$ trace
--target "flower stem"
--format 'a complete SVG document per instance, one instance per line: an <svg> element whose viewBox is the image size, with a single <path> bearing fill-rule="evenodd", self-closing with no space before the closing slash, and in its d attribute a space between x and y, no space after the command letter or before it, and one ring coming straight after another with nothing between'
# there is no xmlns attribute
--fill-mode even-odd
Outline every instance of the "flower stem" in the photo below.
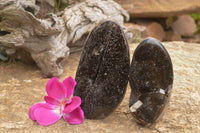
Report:
<svg viewBox="0 0 200 133"><path fill-rule="evenodd" d="M57 3L57 2L58 1L54 0L54 13L56 13Z"/></svg>

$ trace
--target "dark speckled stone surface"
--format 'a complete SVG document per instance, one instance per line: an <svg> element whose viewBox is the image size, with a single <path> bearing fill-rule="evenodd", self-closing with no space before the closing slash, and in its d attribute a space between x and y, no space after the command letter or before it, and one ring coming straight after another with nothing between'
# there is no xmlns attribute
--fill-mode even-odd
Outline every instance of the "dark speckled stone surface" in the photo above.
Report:
<svg viewBox="0 0 200 133"><path fill-rule="evenodd" d="M110 21L104 21L97 26L90 34L85 44L81 57L75 79L77 82L75 89L75 95L80 96L82 100L81 106L87 119L99 119L104 118L110 114L119 104L122 100L125 94L127 85L130 65L129 50L127 42L123 31L119 25L114 22Z"/></svg>
<svg viewBox="0 0 200 133"><path fill-rule="evenodd" d="M134 53L131 65L130 71L130 75L129 80L131 88L131 93L130 100L129 104L130 110L135 120L140 124L145 125L150 124L156 121L163 112L163 111L165 107L168 102L170 95L170 90L172 89L173 79L173 70L172 63L170 57L168 53L161 43L157 40L152 38L148 38L140 43L136 49Z"/></svg>

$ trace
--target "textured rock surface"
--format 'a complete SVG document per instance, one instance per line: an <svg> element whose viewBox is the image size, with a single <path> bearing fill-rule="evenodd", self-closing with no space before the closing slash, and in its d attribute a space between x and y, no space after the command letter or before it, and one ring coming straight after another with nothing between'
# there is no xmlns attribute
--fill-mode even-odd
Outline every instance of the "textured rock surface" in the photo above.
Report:
<svg viewBox="0 0 200 133"><path fill-rule="evenodd" d="M161 41L162 41L165 35L165 32L162 26L160 26L162 25L156 22L151 22L153 23L148 24L147 29L147 36L149 37L153 37Z"/></svg>
<svg viewBox="0 0 200 133"><path fill-rule="evenodd" d="M77 71L75 80L78 81L74 91L74 95L81 97L82 103L81 107L83 110L86 117L90 119L101 119L106 117L113 112L113 111L120 103L124 97L126 90L128 81L128 77L130 65L129 49L127 41L123 31L119 25L111 21L104 21L97 26L90 34L85 44L81 57Z"/></svg>
<svg viewBox="0 0 200 133"><path fill-rule="evenodd" d="M139 37L143 38L143 39L148 37L152 37L157 39L161 41L163 40L165 36L165 32L161 24L157 23L157 22L145 20L143 21L140 20L140 21L135 22L138 24L133 23L129 23L125 24L125 26L130 27L130 26L132 27L131 31L132 31L133 36L132 40L135 41L133 40Z"/></svg>
<svg viewBox="0 0 200 133"><path fill-rule="evenodd" d="M34 103L43 101L43 96L46 96L45 86L48 80L42 77L42 73L36 66L28 66L20 63L14 64L0 64L0 132L4 133L11 132L15 133L17 132L21 133L28 132L38 133L39 132L63 132L65 131L71 133L78 132L100 132L98 133L107 132L112 132L114 131L123 133L126 132L134 132L138 133L151 132L155 133L164 132L171 132L175 133L186 132L193 132L195 133L200 132L200 85L199 78L200 80L200 44L194 44L179 42L172 42L168 43L163 43L163 44L170 54L173 64L174 72L174 83L170 100L170 106L166 111L162 120L156 124L149 128L138 126L134 121L129 111L129 106L130 87L128 87L125 97L122 102L114 112L108 117L102 120L89 120L85 119L81 125L69 125L62 119L50 126L46 127L42 127L35 122L29 119L28 114L28 110ZM81 53L76 53L70 55L64 66L65 73L61 75L60 80L62 80L70 75L74 78L77 68ZM137 44L130 44L130 55L132 55L134 50L137 46Z"/></svg>
<svg viewBox="0 0 200 133"><path fill-rule="evenodd" d="M197 27L195 22L193 18L191 16L187 15L180 15L182 16L178 16L177 20L173 23L171 27L172 27L173 31L177 33L182 36L186 37L190 37L197 31Z"/></svg>
<svg viewBox="0 0 200 133"><path fill-rule="evenodd" d="M147 36L147 27L146 26L133 23L125 23L125 26L128 28L130 28L130 32L131 30L133 36L131 40L128 41L132 42L136 42L134 43L141 42L142 38L146 38Z"/></svg>
<svg viewBox="0 0 200 133"><path fill-rule="evenodd" d="M153 38L147 38L138 45L134 53L130 69L129 82L131 88L131 92L129 105L131 113L137 122L143 125L149 125L156 121L160 117L164 110L169 100L170 94L172 88L173 82L173 69L171 60L169 54L159 41Z"/></svg>
<svg viewBox="0 0 200 133"><path fill-rule="evenodd" d="M58 76L62 74L63 70L60 64L68 56L70 51L68 47L78 49L77 47L82 47L85 40L88 34L100 21L108 19L118 22L123 28L123 23L129 19L128 13L123 9L117 3L112 0L107 0L103 1L99 0L87 0L74 6L70 8L66 8L64 11L57 14L49 14L43 18L39 19L35 16L39 12L42 17L41 12L45 13L49 11L39 11L39 7L35 1L36 0L31 0L27 1L23 0L15 1L17 0L0 0L0 39L1 49L5 49L12 48L16 50L16 53L19 53L20 57L16 56L12 56L19 59L28 57L34 60L39 67L43 72L45 76L49 77L54 76ZM125 27L124 26L124 30L127 35L130 35ZM29 54L22 54L27 53ZM48 6L49 9L49 3Z"/></svg>
<svg viewBox="0 0 200 133"><path fill-rule="evenodd" d="M130 16L133 17L154 17L162 17L177 16L183 14L197 13L200 12L200 1L198 0L114 0L117 2L122 5L122 7L128 10L129 10Z"/></svg>
<svg viewBox="0 0 200 133"><path fill-rule="evenodd" d="M181 36L177 33L171 30L165 32L165 36L163 40L164 41L181 41L182 40Z"/></svg>

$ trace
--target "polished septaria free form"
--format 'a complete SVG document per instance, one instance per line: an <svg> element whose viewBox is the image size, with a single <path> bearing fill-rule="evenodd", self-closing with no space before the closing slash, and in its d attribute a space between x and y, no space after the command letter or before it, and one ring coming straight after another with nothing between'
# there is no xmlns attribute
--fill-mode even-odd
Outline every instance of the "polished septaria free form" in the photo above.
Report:
<svg viewBox="0 0 200 133"><path fill-rule="evenodd" d="M130 75L129 80L131 88L130 102L129 103L130 110L134 118L139 124L143 125L147 125L151 124L160 118L169 100L170 92L172 88L173 80L173 70L172 63L170 57L168 53L162 44L157 40L152 38L148 38L140 43L136 49L134 53L131 65L130 71Z"/></svg>
<svg viewBox="0 0 200 133"><path fill-rule="evenodd" d="M110 21L104 21L99 24L90 34L85 44L81 57L75 79L77 83L74 94L81 97L82 101L81 106L85 114L86 118L93 119L99 119L104 118L110 114L119 104L122 100L125 94L128 80L128 76L130 65L129 51L128 44L125 37L124 33L121 27L117 23Z"/></svg>

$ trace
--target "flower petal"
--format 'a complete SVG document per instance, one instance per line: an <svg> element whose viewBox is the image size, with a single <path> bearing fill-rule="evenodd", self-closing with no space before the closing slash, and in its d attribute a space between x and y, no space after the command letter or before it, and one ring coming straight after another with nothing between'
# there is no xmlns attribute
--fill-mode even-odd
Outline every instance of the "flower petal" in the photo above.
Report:
<svg viewBox="0 0 200 133"><path fill-rule="evenodd" d="M45 96L44 99L46 102L47 103L54 105L58 105L57 106L61 103L59 101L54 98L53 98L49 96Z"/></svg>
<svg viewBox="0 0 200 133"><path fill-rule="evenodd" d="M35 120L34 113L35 110L40 107L45 103L43 102L39 102L41 103L34 104L29 110L29 115L30 119Z"/></svg>
<svg viewBox="0 0 200 133"><path fill-rule="evenodd" d="M75 84L76 86L76 82L71 76L67 78L63 81L64 87L65 85L66 91L65 89L66 93L65 94L67 95L64 95L68 98L69 98L73 95Z"/></svg>
<svg viewBox="0 0 200 133"><path fill-rule="evenodd" d="M77 108L81 105L81 98L77 96L74 96L72 99L71 103L70 104L66 104L65 108L63 112L64 113L69 113L76 109Z"/></svg>
<svg viewBox="0 0 200 133"><path fill-rule="evenodd" d="M59 108L53 109L46 108L43 106L42 106L38 108L34 111L34 115L36 120L40 125L45 126L50 125L54 123L60 119L61 117Z"/></svg>
<svg viewBox="0 0 200 133"><path fill-rule="evenodd" d="M63 115L65 116L63 116L66 121L70 124L81 124L84 118L84 114L83 110L79 107L77 108L73 111L71 113L65 114Z"/></svg>
<svg viewBox="0 0 200 133"><path fill-rule="evenodd" d="M46 103L42 105L44 107L51 110L55 109L59 107L59 105L54 105L47 103Z"/></svg>
<svg viewBox="0 0 200 133"><path fill-rule="evenodd" d="M49 96L56 99L61 100L63 97L64 99L65 94L64 93L65 87L63 83L59 82L58 78L56 77L52 78L48 81L48 82L46 86L46 90L48 95Z"/></svg>

